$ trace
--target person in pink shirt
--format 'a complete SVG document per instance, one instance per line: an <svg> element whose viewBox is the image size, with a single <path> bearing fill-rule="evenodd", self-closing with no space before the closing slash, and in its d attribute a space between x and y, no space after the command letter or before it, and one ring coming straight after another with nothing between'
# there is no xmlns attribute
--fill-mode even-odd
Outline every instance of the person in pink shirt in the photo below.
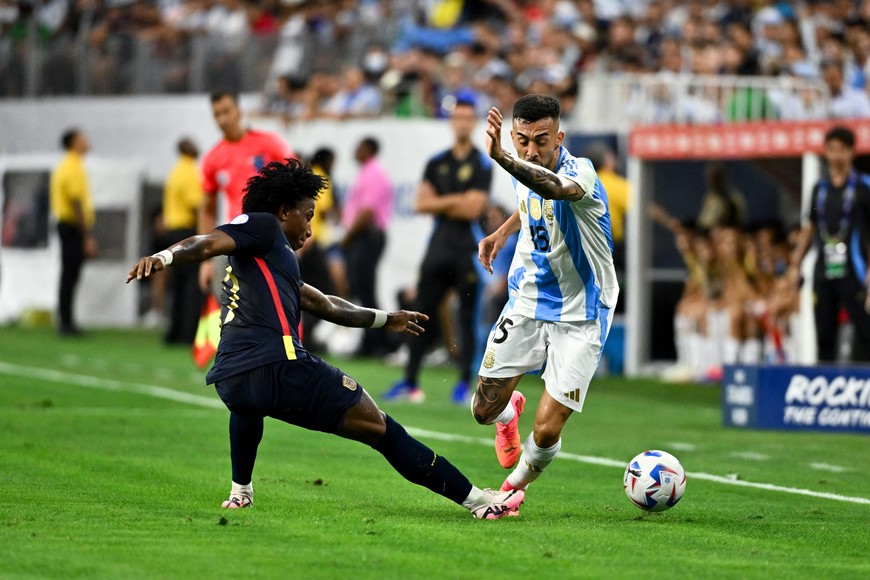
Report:
<svg viewBox="0 0 870 580"><path fill-rule="evenodd" d="M201 234L211 232L218 223L217 210L218 193L223 197L224 213L219 223L225 223L242 213L242 202L245 187L249 178L257 174L260 168L274 161L281 162L295 156L288 144L278 134L246 128L243 124L237 96L232 93L219 91L211 94L211 101L213 116L224 137L202 159L203 201L199 210L197 231ZM200 267L200 285L203 290L209 289L213 275L213 263L205 260Z"/></svg>
<svg viewBox="0 0 870 580"><path fill-rule="evenodd" d="M346 197L342 219L346 232L343 242L351 294L359 304L366 307L377 308L376 291L377 268L386 243L385 231L392 213L393 188L386 171L377 158L380 147L378 141L370 136L360 141L355 151L355 157L360 166L360 170ZM381 355L385 349L380 333L375 329L367 329L359 355Z"/></svg>

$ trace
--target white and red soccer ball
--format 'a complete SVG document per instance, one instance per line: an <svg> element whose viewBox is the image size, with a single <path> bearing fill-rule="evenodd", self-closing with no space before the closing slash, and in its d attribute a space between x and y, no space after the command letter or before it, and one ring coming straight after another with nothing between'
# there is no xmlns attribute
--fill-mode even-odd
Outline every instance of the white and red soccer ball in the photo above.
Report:
<svg viewBox="0 0 870 580"><path fill-rule="evenodd" d="M680 499L685 491L686 483L686 476L685 471L677 458L667 452L656 450L649 450L639 454L630 461L626 468L624 476L624 490L629 499L638 507L646 511L657 512L666 510L674 506Z"/></svg>

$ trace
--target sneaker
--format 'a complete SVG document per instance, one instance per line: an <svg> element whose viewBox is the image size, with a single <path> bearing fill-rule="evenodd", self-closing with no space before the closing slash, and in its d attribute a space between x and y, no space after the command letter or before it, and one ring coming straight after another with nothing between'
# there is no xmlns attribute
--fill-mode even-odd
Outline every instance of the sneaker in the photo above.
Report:
<svg viewBox="0 0 870 580"><path fill-rule="evenodd" d="M515 490L507 492L496 492L490 489L485 489L484 492L488 497L488 502L484 505L472 510L471 513L475 518L492 520L501 518L509 515L512 510L517 510L517 515L520 506L524 500L524 492L521 490Z"/></svg>
<svg viewBox="0 0 870 580"><path fill-rule="evenodd" d="M506 426L496 422L496 434L495 447L497 456L500 463L504 468L509 469L515 466L518 461L522 451L521 441L518 429L518 424L520 417L523 412L526 399L519 391L513 391L509 404L513 405L515 409L515 416Z"/></svg>
<svg viewBox="0 0 870 580"><path fill-rule="evenodd" d="M410 384L407 380L403 379L395 384L388 390L381 394L381 398L385 401L405 401L415 403L421 403L425 401L425 394L418 386Z"/></svg>
<svg viewBox="0 0 870 580"><path fill-rule="evenodd" d="M469 385L468 381L462 380L455 385L452 394L452 402L459 405L463 405L468 402L469 392Z"/></svg>
<svg viewBox="0 0 870 580"><path fill-rule="evenodd" d="M221 504L221 508L228 509L236 509L252 507L253 503L252 498L246 495L242 495L241 497L233 495L231 495L228 499Z"/></svg>

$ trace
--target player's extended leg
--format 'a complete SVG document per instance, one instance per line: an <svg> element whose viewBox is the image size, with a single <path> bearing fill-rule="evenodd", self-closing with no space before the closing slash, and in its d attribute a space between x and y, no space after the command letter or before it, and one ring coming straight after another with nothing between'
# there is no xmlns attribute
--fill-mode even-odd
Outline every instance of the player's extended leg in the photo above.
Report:
<svg viewBox="0 0 870 580"><path fill-rule="evenodd" d="M409 435L401 425L389 416L382 413L368 394L363 392L359 402L348 410L342 425L336 433L340 436L367 444L383 455L399 474L409 481L427 488L469 509L475 517L483 519L497 519L518 508L524 497L523 491L494 492L477 488L449 461Z"/></svg>
<svg viewBox="0 0 870 580"><path fill-rule="evenodd" d="M495 450L500 463L504 468L510 468L514 466L519 458L521 452L520 437L518 429L519 419L523 411L525 403L525 397L515 389L523 375L505 378L485 377L479 377L477 390L472 400L472 413L479 424L496 424L496 431Z"/></svg>
<svg viewBox="0 0 870 580"><path fill-rule="evenodd" d="M264 423L263 417L253 416L244 416L231 412L229 426L232 469L232 489L229 497L221 506L229 509L248 507L253 504L252 475L256 458L258 447L263 435Z"/></svg>
<svg viewBox="0 0 870 580"><path fill-rule="evenodd" d="M545 391L538 406L533 431L523 444L522 455L517 466L505 481L502 490L517 489L525 490L530 483L536 480L557 454L561 446L561 433L564 426L573 411L553 398L549 393Z"/></svg>

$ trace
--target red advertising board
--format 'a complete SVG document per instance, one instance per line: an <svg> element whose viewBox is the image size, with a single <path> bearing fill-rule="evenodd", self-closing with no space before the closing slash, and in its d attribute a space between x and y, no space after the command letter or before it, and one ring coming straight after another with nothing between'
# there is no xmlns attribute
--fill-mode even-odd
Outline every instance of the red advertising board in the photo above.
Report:
<svg viewBox="0 0 870 580"><path fill-rule="evenodd" d="M808 152L822 152L825 132L835 125L847 126L856 133L856 153L870 153L870 119L842 120L797 122L761 122L715 125L663 125L634 127L629 136L629 155L643 159L655 160L716 159L738 159L772 157L796 157Z"/></svg>

